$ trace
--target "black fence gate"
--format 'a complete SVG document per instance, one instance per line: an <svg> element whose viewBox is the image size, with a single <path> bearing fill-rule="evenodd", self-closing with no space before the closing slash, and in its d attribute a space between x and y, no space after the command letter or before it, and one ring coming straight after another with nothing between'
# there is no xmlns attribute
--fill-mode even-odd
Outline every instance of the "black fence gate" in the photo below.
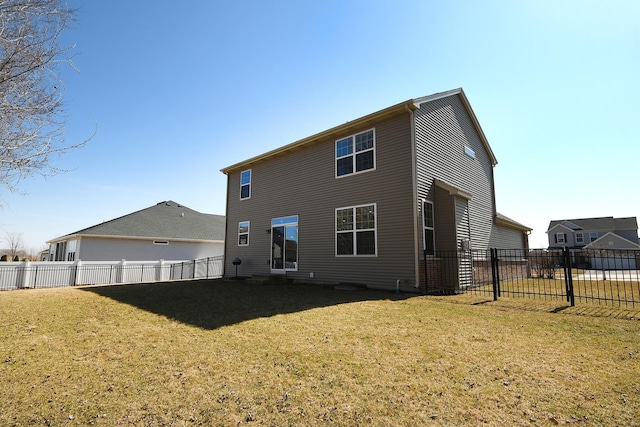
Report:
<svg viewBox="0 0 640 427"><path fill-rule="evenodd" d="M502 297L536 298L548 300L564 300L572 306L582 303L614 305L628 307L640 307L640 251L632 250L591 249L538 249L528 250L492 248L488 250L467 250L438 252L433 256L425 256L423 260L422 283L424 292L428 294L447 294L467 292L490 295L495 300Z"/></svg>

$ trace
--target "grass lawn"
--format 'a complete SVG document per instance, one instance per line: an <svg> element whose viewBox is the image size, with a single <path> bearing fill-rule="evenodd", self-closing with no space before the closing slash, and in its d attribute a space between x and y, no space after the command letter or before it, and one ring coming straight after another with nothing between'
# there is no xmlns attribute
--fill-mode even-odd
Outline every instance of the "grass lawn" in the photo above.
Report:
<svg viewBox="0 0 640 427"><path fill-rule="evenodd" d="M545 307L533 302L511 304L505 299L495 302L465 296L447 297L406 296L374 291L341 292L312 286L257 285L219 280L133 285L0 292L0 425L92 425L190 426L195 425L248 426L327 425L346 426L491 425L639 425L640 415L640 313L586 312L586 307Z"/></svg>

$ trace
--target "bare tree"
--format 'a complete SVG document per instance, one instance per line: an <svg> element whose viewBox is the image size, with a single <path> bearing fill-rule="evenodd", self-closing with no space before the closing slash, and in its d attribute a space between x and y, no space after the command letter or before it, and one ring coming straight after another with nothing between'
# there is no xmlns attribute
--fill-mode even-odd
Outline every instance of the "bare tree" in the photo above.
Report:
<svg viewBox="0 0 640 427"><path fill-rule="evenodd" d="M71 64L70 52L73 46L62 48L58 44L61 33L68 27L74 16L74 11L69 9L63 0L0 0L0 184L13 192L21 179L36 174L47 176L60 172L51 162L51 157L79 147L87 143L70 144L65 141L62 95L63 83L55 67L61 63Z"/></svg>
<svg viewBox="0 0 640 427"><path fill-rule="evenodd" d="M12 260L21 253L24 253L24 248L23 237L22 233L11 232L7 232L5 235L6 240L9 245L9 254L8 252L9 257Z"/></svg>

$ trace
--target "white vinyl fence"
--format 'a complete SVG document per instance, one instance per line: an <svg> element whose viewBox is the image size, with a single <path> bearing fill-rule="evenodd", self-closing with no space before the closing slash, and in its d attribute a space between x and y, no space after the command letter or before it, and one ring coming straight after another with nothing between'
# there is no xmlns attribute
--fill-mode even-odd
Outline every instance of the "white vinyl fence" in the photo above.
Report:
<svg viewBox="0 0 640 427"><path fill-rule="evenodd" d="M41 262L0 262L0 290L10 290L30 288L46 288L100 284L129 283L211 278L221 278L223 273L223 256L185 261L130 261L126 260L116 261L92 261L56 262L45 261Z"/></svg>

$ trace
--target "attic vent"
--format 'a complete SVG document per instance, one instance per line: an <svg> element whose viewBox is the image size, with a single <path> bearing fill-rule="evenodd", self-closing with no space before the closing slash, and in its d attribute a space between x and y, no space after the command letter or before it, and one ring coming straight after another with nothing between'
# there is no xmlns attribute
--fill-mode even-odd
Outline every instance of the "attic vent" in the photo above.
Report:
<svg viewBox="0 0 640 427"><path fill-rule="evenodd" d="M168 245L169 243L168 241L154 240L153 243L155 245Z"/></svg>
<svg viewBox="0 0 640 427"><path fill-rule="evenodd" d="M464 149L465 154L472 158L475 158L476 156L475 152L469 147L467 146L465 146Z"/></svg>

